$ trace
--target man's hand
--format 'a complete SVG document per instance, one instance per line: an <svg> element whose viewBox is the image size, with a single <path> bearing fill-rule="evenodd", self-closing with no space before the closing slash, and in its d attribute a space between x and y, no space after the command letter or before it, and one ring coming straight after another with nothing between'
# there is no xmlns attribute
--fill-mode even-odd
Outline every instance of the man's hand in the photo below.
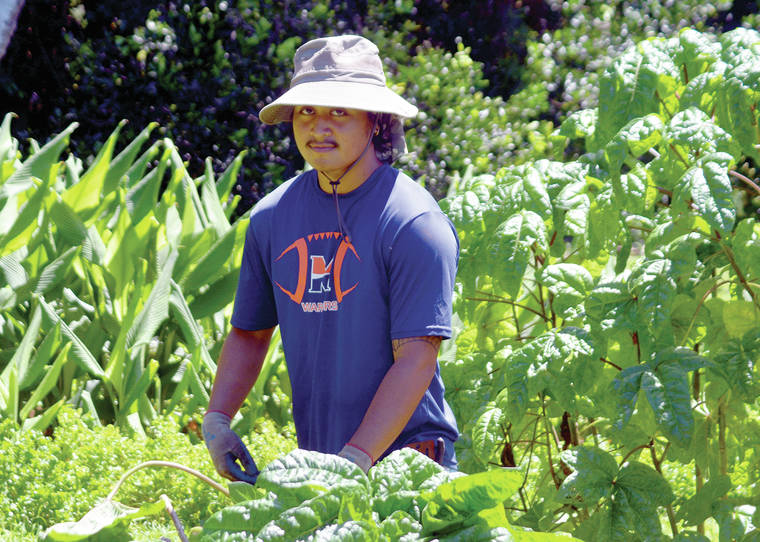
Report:
<svg viewBox="0 0 760 542"><path fill-rule="evenodd" d="M366 475L373 463L373 458L366 452L360 448L352 444L348 443L343 448L337 455L354 463L360 467Z"/></svg>
<svg viewBox="0 0 760 542"><path fill-rule="evenodd" d="M234 481L240 480L254 485L259 473L254 461L240 438L230 427L231 417L221 411L210 411L205 414L202 427L204 441L209 452L217 472L224 477ZM241 468L236 461L240 462Z"/></svg>

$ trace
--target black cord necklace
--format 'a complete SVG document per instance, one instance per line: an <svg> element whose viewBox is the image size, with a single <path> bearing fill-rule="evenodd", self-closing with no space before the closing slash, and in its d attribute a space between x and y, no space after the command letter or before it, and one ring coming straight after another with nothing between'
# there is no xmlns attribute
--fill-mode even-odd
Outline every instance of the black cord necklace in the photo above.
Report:
<svg viewBox="0 0 760 542"><path fill-rule="evenodd" d="M349 171L351 171L367 152L372 142L373 136L377 127L377 119L375 119L371 130L369 138L362 152L338 178L337 180L333 180L326 172L320 171L328 180L331 186L333 199L336 211L339 231L340 236L349 244L351 243L351 237L342 215L340 208L337 188L341 181Z"/></svg>

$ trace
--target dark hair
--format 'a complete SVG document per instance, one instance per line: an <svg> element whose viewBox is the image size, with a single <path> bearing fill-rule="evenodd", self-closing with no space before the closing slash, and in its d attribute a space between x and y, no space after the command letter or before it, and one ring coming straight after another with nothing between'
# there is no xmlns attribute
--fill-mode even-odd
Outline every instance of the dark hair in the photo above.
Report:
<svg viewBox="0 0 760 542"><path fill-rule="evenodd" d="M392 115L389 113L380 113L370 112L368 116L370 121L377 126L379 132L373 136L373 140L375 152L379 160L386 163L391 163L393 160L393 153L391 127Z"/></svg>

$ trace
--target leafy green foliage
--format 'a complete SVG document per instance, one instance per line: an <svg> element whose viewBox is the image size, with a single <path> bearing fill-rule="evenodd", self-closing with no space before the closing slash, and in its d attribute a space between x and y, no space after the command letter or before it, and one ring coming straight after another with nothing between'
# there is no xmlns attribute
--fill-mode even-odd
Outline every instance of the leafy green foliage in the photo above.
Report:
<svg viewBox="0 0 760 542"><path fill-rule="evenodd" d="M154 420L145 437L138 438L111 425L101 426L90 417L65 406L58 415L58 423L51 437L37 431L19 432L8 418L0 422L0 472L5 473L0 491L0 519L5 530L1 537L5 539L13 533L28 536L30 541L34 534L54 524L79 519L105 497L127 468L149 460L167 460L191 466L210 476L215 472L205 447L196 434L178 424L175 417L162 417ZM162 492L171 499L179 516L186 525L196 525L214 510L229 503L226 497L189 475L172 469L145 469L133 474L119 489L115 499L130 507L139 508L146 503L155 503ZM294 438L283 433L270 421L260 420L254 431L241 435L261 464L266 464L295 447ZM168 518L162 518L167 532L172 531Z"/></svg>
<svg viewBox="0 0 760 542"><path fill-rule="evenodd" d="M423 455L407 448L391 454L372 468L367 476L354 464L337 456L297 450L271 463L263 469L257 483L267 494L220 510L206 521L197 539L203 542L222 540L449 540L500 539L492 535L503 536L505 540L530 541L573 540L556 535L531 533L508 523L502 503L519 487L521 474L514 470L502 470L468 476L446 470Z"/></svg>
<svg viewBox="0 0 760 542"><path fill-rule="evenodd" d="M760 159L760 114L756 67L760 65L760 33L742 28L717 36L686 28L677 37L644 40L611 61L599 81L599 107L575 113L550 137L560 148L572 141L587 151L575 162L543 159L502 168L493 174L467 177L442 204L459 231L462 245L456 311L462 322L454 355L445 355L441 371L464 434L458 449L461 467L470 473L509 465L529 469L512 503L516 522L541 530L564 529L585 540L654 540L662 537L662 525L669 525L673 536L703 533L706 519L716 523L721 539L750 535L751 527L742 522L743 505L755 506L757 457L751 450L757 428L758 322L760 315L757 257L760 226L737 212L731 178L739 178L736 164ZM685 465L694 470L692 482L672 484L667 472Z"/></svg>
<svg viewBox="0 0 760 542"><path fill-rule="evenodd" d="M75 156L59 161L75 124L23 159L10 132L10 113L0 126L0 155L4 174L0 180L0 278L0 411L24 428L46 429L63 401L72 399L105 422L115 421L138 431L158 413L177 410L188 416L207 404L215 357L228 327L225 316L232 306L247 219L230 220L238 199L229 197L241 164L242 154L217 180L209 167L204 176L192 180L173 143L167 138L142 150L155 126L151 123L115 157L114 150L122 125L118 126L87 170ZM273 342L263 379L254 391L256 410L248 413L248 420L257 418L265 407L281 419L290 406L279 385L272 388L272 378L281 378L278 340Z"/></svg>

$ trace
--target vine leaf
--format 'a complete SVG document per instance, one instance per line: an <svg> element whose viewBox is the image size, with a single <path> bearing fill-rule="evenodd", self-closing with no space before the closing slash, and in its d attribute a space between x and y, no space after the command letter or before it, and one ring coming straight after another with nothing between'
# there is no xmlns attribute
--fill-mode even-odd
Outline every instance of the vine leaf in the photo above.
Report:
<svg viewBox="0 0 760 542"><path fill-rule="evenodd" d="M636 533L644 540L658 540L662 533L657 508L673 501L674 495L667 481L651 467L638 462L628 462L619 467L612 455L600 449L580 447L562 452L561 459L573 469L560 488L558 495L564 502L594 510L601 501L601 509L592 515L577 534L585 533L584 539L597 541L630 540L630 533Z"/></svg>
<svg viewBox="0 0 760 542"><path fill-rule="evenodd" d="M544 267L540 272L537 278L554 295L553 308L561 318L574 318L583 315L583 303L594 286L590 272L580 265L567 263L559 263Z"/></svg>
<svg viewBox="0 0 760 542"><path fill-rule="evenodd" d="M496 447L503 441L504 437L501 425L504 419L504 413L502 409L490 403L478 418L473 427L472 432L472 441L473 451L478 459L484 464L488 463Z"/></svg>
<svg viewBox="0 0 760 542"><path fill-rule="evenodd" d="M578 398L583 396L594 382L595 368L591 362L595 357L595 351L590 334L581 329L569 327L559 330L552 330L547 332L513 353L505 361L507 399L502 404L511 423L518 424L527 409L530 399L544 393L549 393L565 411L576 412L578 409Z"/></svg>
<svg viewBox="0 0 760 542"><path fill-rule="evenodd" d="M713 505L729 491L732 486L730 477L726 475L719 475L709 480L696 494L681 505L676 518L683 521L687 525L698 525L713 515Z"/></svg>
<svg viewBox="0 0 760 542"><path fill-rule="evenodd" d="M637 406L640 390L644 394L654 414L658 428L679 447L686 448L690 445L694 430L694 420L691 408L690 387L687 373L709 365L708 361L691 350L684 348L669 348L657 353L649 362L624 369L613 381L613 389L615 393L619 413L615 423L620 430L627 424Z"/></svg>
<svg viewBox="0 0 760 542"><path fill-rule="evenodd" d="M488 250L490 261L502 261L493 271L494 282L511 297L517 296L521 286L522 280L529 263L531 247L535 244L543 251L547 249L546 231L543 219L536 213L529 211L522 211L513 215L497 228L494 241L489 245Z"/></svg>
<svg viewBox="0 0 760 542"><path fill-rule="evenodd" d="M673 192L674 203L686 208L690 203L712 229L724 234L730 232L733 228L736 217L736 209L731 196L732 189L727 167L717 162L707 161L700 167L690 167L677 183Z"/></svg>

